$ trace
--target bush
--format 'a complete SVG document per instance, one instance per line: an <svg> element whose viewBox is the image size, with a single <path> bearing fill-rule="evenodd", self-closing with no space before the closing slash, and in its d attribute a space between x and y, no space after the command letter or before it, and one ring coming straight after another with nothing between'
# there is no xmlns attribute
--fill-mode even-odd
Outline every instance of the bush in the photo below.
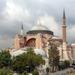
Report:
<svg viewBox="0 0 75 75"><path fill-rule="evenodd" d="M61 61L59 64L59 70L62 70L67 68L70 67L70 62L66 60L65 61Z"/></svg>
<svg viewBox="0 0 75 75"><path fill-rule="evenodd" d="M21 74L23 75L28 75L27 72L24 71L25 72Z"/></svg>
<svg viewBox="0 0 75 75"><path fill-rule="evenodd" d="M64 61L65 67L66 68L70 67L70 62L66 60Z"/></svg>
<svg viewBox="0 0 75 75"><path fill-rule="evenodd" d="M38 70L37 72L36 70L32 72L32 75L39 75Z"/></svg>
<svg viewBox="0 0 75 75"><path fill-rule="evenodd" d="M0 68L0 75L13 75L13 71L11 71L11 70L6 68L2 68L1 70Z"/></svg>

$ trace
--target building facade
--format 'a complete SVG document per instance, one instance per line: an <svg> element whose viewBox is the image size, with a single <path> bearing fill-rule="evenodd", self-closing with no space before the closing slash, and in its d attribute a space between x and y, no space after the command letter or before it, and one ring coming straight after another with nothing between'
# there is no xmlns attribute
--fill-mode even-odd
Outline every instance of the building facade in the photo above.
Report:
<svg viewBox="0 0 75 75"><path fill-rule="evenodd" d="M74 47L73 45L71 49L71 46L68 46L67 42L67 38L66 35L67 37L66 33L67 35L66 31L67 29L65 28L67 28L66 24L66 20L65 11L63 11L63 13L62 26L61 25L62 29L62 38L58 37L54 35L53 31L49 30L47 27L40 24L36 25L37 26L32 27L32 29L25 33L27 34L25 36L23 30L23 24L21 28L21 33L20 34L16 34L14 41L14 48L17 49L23 48L26 47L30 47L36 49L44 49L42 50L47 51L48 47L48 43L50 39L52 41L57 45L59 52L61 61L64 60L69 60L75 57L72 56L73 54L72 50L73 52L74 50L75 45Z"/></svg>

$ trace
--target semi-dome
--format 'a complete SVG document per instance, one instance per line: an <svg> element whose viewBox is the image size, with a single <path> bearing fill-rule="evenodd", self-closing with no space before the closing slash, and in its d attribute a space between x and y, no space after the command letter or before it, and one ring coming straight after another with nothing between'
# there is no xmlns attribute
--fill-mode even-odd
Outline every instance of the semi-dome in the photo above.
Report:
<svg viewBox="0 0 75 75"><path fill-rule="evenodd" d="M46 26L39 24L40 25L35 25L34 28L33 26L31 30L27 32L27 34L31 34L44 33L53 35L53 32L49 30Z"/></svg>

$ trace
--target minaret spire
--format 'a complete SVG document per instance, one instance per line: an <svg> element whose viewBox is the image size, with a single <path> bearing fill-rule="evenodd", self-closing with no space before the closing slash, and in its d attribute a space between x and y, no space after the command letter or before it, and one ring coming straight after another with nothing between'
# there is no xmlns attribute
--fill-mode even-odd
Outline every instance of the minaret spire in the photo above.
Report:
<svg viewBox="0 0 75 75"><path fill-rule="evenodd" d="M66 19L65 10L63 10L63 17L62 26L62 30L63 42L66 42Z"/></svg>
<svg viewBox="0 0 75 75"><path fill-rule="evenodd" d="M65 9L63 11L63 25L66 25L66 20Z"/></svg>

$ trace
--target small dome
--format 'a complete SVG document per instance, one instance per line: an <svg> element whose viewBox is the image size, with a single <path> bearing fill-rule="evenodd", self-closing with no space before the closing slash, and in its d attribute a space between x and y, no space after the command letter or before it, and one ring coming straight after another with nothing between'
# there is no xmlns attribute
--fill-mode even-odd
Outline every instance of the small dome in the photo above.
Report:
<svg viewBox="0 0 75 75"><path fill-rule="evenodd" d="M34 26L31 30L50 30L48 28L42 25L38 25Z"/></svg>

